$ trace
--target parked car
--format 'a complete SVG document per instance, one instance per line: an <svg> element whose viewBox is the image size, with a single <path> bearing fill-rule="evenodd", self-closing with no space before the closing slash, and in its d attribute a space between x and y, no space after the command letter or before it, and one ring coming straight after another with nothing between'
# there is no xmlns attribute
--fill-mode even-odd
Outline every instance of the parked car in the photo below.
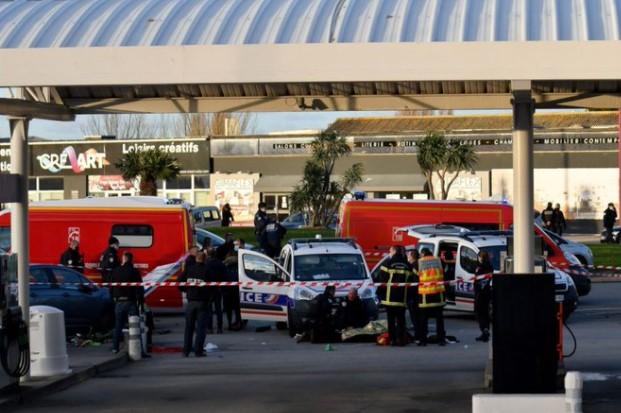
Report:
<svg viewBox="0 0 621 413"><path fill-rule="evenodd" d="M613 227L613 240L617 243L621 243L621 226L615 226L617 227ZM605 228L601 233L600 240L601 243L606 243L607 237L607 232Z"/></svg>
<svg viewBox="0 0 621 413"><path fill-rule="evenodd" d="M547 229L543 229L554 241L563 251L571 253L579 260L582 265L594 265L594 257L592 252L590 248L584 244L573 241L562 237L552 231Z"/></svg>
<svg viewBox="0 0 621 413"><path fill-rule="evenodd" d="M195 228L200 228L221 227L221 216L219 208L215 206L206 206L204 207L195 207L191 209L191 215L194 222Z"/></svg>
<svg viewBox="0 0 621 413"><path fill-rule="evenodd" d="M211 232L200 228L194 230L197 245L202 249L205 244L206 239L210 239L212 247L218 247L223 244L224 244L225 240L221 237ZM253 250L256 248L253 244L246 242L245 249Z"/></svg>
<svg viewBox="0 0 621 413"><path fill-rule="evenodd" d="M65 324L67 333L90 331L109 331L114 325L114 304L107 288L98 287L86 277L77 271L58 265L30 265L30 278L31 282L39 283L30 286L30 306L43 305L58 308L64 312Z"/></svg>
<svg viewBox="0 0 621 413"><path fill-rule="evenodd" d="M298 212L290 215L280 222L282 226L288 229L294 229L305 228L310 226L310 221L309 217L307 213ZM335 231L337 227L337 221L338 215L334 214L328 225L326 227Z"/></svg>

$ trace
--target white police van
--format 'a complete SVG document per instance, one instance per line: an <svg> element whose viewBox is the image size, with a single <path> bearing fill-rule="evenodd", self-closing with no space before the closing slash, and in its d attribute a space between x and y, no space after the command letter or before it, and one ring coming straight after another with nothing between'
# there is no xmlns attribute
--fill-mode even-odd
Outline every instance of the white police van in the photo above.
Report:
<svg viewBox="0 0 621 413"><path fill-rule="evenodd" d="M245 250L239 250L239 279L241 283L254 282L254 284L240 286L240 295L242 318L246 320L271 321L287 325L291 336L299 332L305 319L311 315L314 309L314 298L325 290L324 282L339 282L355 284L369 316L374 319L377 315L376 289L373 285L361 248L352 240L339 238L329 239L292 239L282 248L278 263L260 252ZM345 297L350 287L337 287L337 297ZM302 285L295 282L317 283L315 285ZM294 283L279 285L279 282Z"/></svg>
<svg viewBox="0 0 621 413"><path fill-rule="evenodd" d="M431 225L415 225L399 229L399 231L419 240L416 246L407 246L406 250L416 249L420 252L424 249L429 249L435 257L440 257L444 262L449 254L453 256L454 264L454 274L445 274L445 280L458 280L459 282L447 288L446 296L447 300L447 309L474 312L474 286L475 272L478 265L478 255L481 250L488 253L495 273L501 270L501 262L507 254L507 235L501 232L487 231L478 232L455 226L440 226L437 231ZM578 303L578 297L575 285L571 277L561 270L554 269L555 277L556 292L564 306L564 314L567 318L575 309ZM372 271L374 278L379 272L379 268L387 258L383 258Z"/></svg>

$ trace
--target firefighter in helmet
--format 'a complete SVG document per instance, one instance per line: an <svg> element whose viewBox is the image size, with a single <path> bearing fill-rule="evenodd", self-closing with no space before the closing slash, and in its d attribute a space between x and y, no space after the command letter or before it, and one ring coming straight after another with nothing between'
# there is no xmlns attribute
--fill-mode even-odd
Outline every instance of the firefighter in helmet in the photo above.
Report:
<svg viewBox="0 0 621 413"><path fill-rule="evenodd" d="M443 266L441 260L433 255L429 249L422 249L422 256L418 262L419 269L418 272L420 284L418 288L420 319L421 317L421 331L419 340L417 340L417 345L422 346L427 345L428 321L429 318L435 318L438 344L442 346L446 345L446 336L444 327L443 308L446 304L445 299L445 292Z"/></svg>

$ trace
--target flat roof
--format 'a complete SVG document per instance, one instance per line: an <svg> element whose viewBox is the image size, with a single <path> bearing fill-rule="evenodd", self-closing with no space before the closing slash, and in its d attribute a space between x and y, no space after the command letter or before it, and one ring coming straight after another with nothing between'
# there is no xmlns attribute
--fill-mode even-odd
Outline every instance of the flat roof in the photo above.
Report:
<svg viewBox="0 0 621 413"><path fill-rule="evenodd" d="M600 1L460 0L209 0L93 0L17 0L0 2L0 60L3 64L0 87L26 88L23 97L29 101L54 104L54 108L21 104L6 98L0 99L0 113L68 119L74 114L122 112L148 113L253 111L445 109L487 109L511 107L511 81L531 80L537 107L570 107L621 108L621 24L621 0Z"/></svg>

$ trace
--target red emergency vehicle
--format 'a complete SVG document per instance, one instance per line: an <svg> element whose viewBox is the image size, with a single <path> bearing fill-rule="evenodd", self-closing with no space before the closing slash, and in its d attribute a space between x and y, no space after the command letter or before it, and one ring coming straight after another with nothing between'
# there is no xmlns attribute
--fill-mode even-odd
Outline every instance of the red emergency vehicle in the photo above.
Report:
<svg viewBox="0 0 621 413"><path fill-rule="evenodd" d="M143 277L154 281L153 275L161 279L169 278L171 272L177 272L180 266L179 262L193 242L193 231L188 210L182 205L170 205L164 198L150 197L124 197L122 198L90 198L74 200L40 202L31 204L29 213L30 259L31 264L58 264L62 254L72 239L78 239L80 251L84 256L85 274L94 281L100 281L101 275L97 269L102 252L107 248L109 237L114 236L120 240L119 256L125 251L131 251L134 255L134 260ZM159 287L147 291L147 304L157 311L170 310L178 311L182 306L182 298L178 289L173 287ZM0 211L0 236L6 248L10 239L10 211Z"/></svg>
<svg viewBox="0 0 621 413"><path fill-rule="evenodd" d="M473 230L510 230L513 219L513 210L511 205L505 202L483 201L393 200L380 200L345 201L341 206L336 236L354 238L364 250L368 265L372 268L388 250L391 245L398 244L409 245L418 241L397 230L407 226L429 224L444 224L464 227ZM538 227L534 227L535 234L542 237L549 260L552 264L564 267L573 265L554 241Z"/></svg>
<svg viewBox="0 0 621 413"><path fill-rule="evenodd" d="M386 253L391 245L403 243L412 244L411 240L404 239L405 234L396 231L405 226L420 224L450 224L476 230L502 230L509 229L512 221L512 207L506 203L500 202L440 201L414 200L378 200L351 201L345 202L341 206L337 231L337 236L355 238L365 252L370 268L377 263L382 255Z"/></svg>

